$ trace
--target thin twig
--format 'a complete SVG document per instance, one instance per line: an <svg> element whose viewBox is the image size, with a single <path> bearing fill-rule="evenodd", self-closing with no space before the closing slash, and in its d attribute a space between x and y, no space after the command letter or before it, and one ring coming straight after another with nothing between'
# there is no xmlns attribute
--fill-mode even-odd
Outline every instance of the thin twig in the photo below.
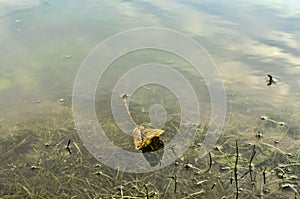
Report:
<svg viewBox="0 0 300 199"><path fill-rule="evenodd" d="M66 148L69 153L70 154L72 154L70 147L71 140L69 139L67 144L65 148L65 150Z"/></svg>
<svg viewBox="0 0 300 199"><path fill-rule="evenodd" d="M209 155L209 167L207 171L205 171L205 173L209 172L212 166L212 157L210 152L208 153Z"/></svg>
<svg viewBox="0 0 300 199"><path fill-rule="evenodd" d="M171 175L171 178L174 182L174 195L177 191L177 176L175 173L172 177Z"/></svg>
<svg viewBox="0 0 300 199"><path fill-rule="evenodd" d="M133 119L129 110L127 99L128 98L127 94L123 94L125 95L122 95L122 100L123 98L124 103L127 113L130 118L131 122L137 127L139 127L135 122Z"/></svg>
<svg viewBox="0 0 300 199"><path fill-rule="evenodd" d="M211 190L214 189L215 185L216 187L216 182L215 184L214 182L211 188Z"/></svg>
<svg viewBox="0 0 300 199"><path fill-rule="evenodd" d="M123 193L123 186L122 185L118 188L120 189L121 199L123 199L124 198Z"/></svg>
<svg viewBox="0 0 300 199"><path fill-rule="evenodd" d="M238 146L238 141L236 141L236 159L234 169L234 174L236 189L236 199L238 199L239 190L238 183L238 177L237 168L239 155Z"/></svg>
<svg viewBox="0 0 300 199"><path fill-rule="evenodd" d="M253 145L253 148L251 156L249 162L249 169L251 182L253 182L253 177L252 173L253 171L252 166L252 162L255 155L256 154L255 145Z"/></svg>
<svg viewBox="0 0 300 199"><path fill-rule="evenodd" d="M250 171L249 170L245 172L238 180L238 181L245 177Z"/></svg>
<svg viewBox="0 0 300 199"><path fill-rule="evenodd" d="M230 184L232 184L234 179L233 176L233 172L231 172L230 175Z"/></svg>
<svg viewBox="0 0 300 199"><path fill-rule="evenodd" d="M266 183L266 173L267 167L264 167L263 174L263 181L265 185Z"/></svg>
<svg viewBox="0 0 300 199"><path fill-rule="evenodd" d="M147 184L144 184L144 185L146 192L146 198L149 199L149 196Z"/></svg>

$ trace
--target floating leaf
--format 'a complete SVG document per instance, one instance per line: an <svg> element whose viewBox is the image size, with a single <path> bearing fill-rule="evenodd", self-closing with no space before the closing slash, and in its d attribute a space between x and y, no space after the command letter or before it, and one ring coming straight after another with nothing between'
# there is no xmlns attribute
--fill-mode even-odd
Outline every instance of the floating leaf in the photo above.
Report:
<svg viewBox="0 0 300 199"><path fill-rule="evenodd" d="M135 127L137 128L134 128L132 132L134 141L134 146L135 144L136 149L140 149L142 145L143 140L142 138L141 131L139 127Z"/></svg>
<svg viewBox="0 0 300 199"><path fill-rule="evenodd" d="M155 129L143 128L145 129L141 129L142 134L146 137L150 139L154 138L152 137L157 137L164 133L164 130L159 129Z"/></svg>
<svg viewBox="0 0 300 199"><path fill-rule="evenodd" d="M133 131L134 145L135 145L137 149L141 149L145 147L146 147L151 144L152 140L154 137L158 137L165 132L163 131L165 130L157 129L145 128L142 126L141 126L133 129Z"/></svg>

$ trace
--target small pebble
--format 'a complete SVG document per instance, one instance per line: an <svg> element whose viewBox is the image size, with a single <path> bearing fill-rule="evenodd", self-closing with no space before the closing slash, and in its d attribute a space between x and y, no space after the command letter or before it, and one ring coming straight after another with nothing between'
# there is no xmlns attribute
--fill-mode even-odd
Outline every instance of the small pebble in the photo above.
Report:
<svg viewBox="0 0 300 199"><path fill-rule="evenodd" d="M240 153L239 152L238 157L242 157L242 154ZM238 155L235 153L234 156L235 157Z"/></svg>
<svg viewBox="0 0 300 199"><path fill-rule="evenodd" d="M256 134L257 139L258 138L262 138L263 136L263 134L259 132Z"/></svg>
<svg viewBox="0 0 300 199"><path fill-rule="evenodd" d="M135 185L134 185L130 188L132 189L136 189L137 191L138 187Z"/></svg>
<svg viewBox="0 0 300 199"><path fill-rule="evenodd" d="M295 185L293 184L288 183L284 183L280 185L280 188L284 190L294 190L295 188L294 189Z"/></svg>
<svg viewBox="0 0 300 199"><path fill-rule="evenodd" d="M124 187L122 186L124 185L120 185L118 188L119 190L123 190Z"/></svg>
<svg viewBox="0 0 300 199"><path fill-rule="evenodd" d="M261 116L260 119L263 120L267 120L269 118L266 116Z"/></svg>
<svg viewBox="0 0 300 199"><path fill-rule="evenodd" d="M150 199L151 198L155 196L155 195L159 195L155 192L151 191L149 194Z"/></svg>
<svg viewBox="0 0 300 199"><path fill-rule="evenodd" d="M98 168L102 166L100 164L96 164L95 168L96 167Z"/></svg>
<svg viewBox="0 0 300 199"><path fill-rule="evenodd" d="M286 153L286 155L290 157L293 156L292 153Z"/></svg>
<svg viewBox="0 0 300 199"><path fill-rule="evenodd" d="M282 126L286 126L286 123L284 122L278 122L278 125Z"/></svg>
<svg viewBox="0 0 300 199"><path fill-rule="evenodd" d="M285 178L287 176L282 172L280 172L276 175L280 178Z"/></svg>
<svg viewBox="0 0 300 199"><path fill-rule="evenodd" d="M214 150L219 151L223 150L222 149L222 146L216 146L215 145Z"/></svg>
<svg viewBox="0 0 300 199"><path fill-rule="evenodd" d="M266 188L265 189L264 187L263 192L266 194L270 193L270 189Z"/></svg>
<svg viewBox="0 0 300 199"><path fill-rule="evenodd" d="M31 170L34 170L39 168L33 165L32 167L31 165Z"/></svg>
<svg viewBox="0 0 300 199"><path fill-rule="evenodd" d="M102 172L100 171L98 171L94 174L98 175L102 175Z"/></svg>
<svg viewBox="0 0 300 199"><path fill-rule="evenodd" d="M223 171L226 170L230 170L231 168L232 167L225 166L223 167L221 167L222 172Z"/></svg>
<svg viewBox="0 0 300 199"><path fill-rule="evenodd" d="M288 177L290 178L288 179L293 180L298 180L300 178L296 175L292 175Z"/></svg>
<svg viewBox="0 0 300 199"><path fill-rule="evenodd" d="M174 165L176 166L180 165L179 164L178 160L175 160Z"/></svg>
<svg viewBox="0 0 300 199"><path fill-rule="evenodd" d="M189 168L193 168L194 166L190 164L186 164L185 163L184 168L188 169Z"/></svg>

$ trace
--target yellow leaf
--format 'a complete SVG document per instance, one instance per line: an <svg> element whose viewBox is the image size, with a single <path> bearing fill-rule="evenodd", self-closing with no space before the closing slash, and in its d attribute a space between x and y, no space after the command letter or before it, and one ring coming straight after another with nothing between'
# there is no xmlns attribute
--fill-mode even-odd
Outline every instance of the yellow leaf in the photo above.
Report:
<svg viewBox="0 0 300 199"><path fill-rule="evenodd" d="M141 149L140 148L142 145L142 139L141 132L139 127L135 127L137 128L134 128L132 132L134 141L134 144L137 149Z"/></svg>
<svg viewBox="0 0 300 199"><path fill-rule="evenodd" d="M146 147L151 144L152 140L152 138L157 137L164 133L164 130L159 129L155 129L145 128L142 126L141 126L133 129L132 133L133 133L134 144L137 149L142 149L142 147Z"/></svg>
<svg viewBox="0 0 300 199"><path fill-rule="evenodd" d="M152 137L157 137L164 133L164 130L158 129L141 129L142 134L146 137L150 139L154 138Z"/></svg>

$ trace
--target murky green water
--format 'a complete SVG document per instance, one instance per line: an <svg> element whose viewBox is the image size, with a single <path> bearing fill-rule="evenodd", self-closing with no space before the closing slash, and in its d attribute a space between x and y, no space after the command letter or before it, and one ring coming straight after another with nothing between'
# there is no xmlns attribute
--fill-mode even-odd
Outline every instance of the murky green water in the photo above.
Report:
<svg viewBox="0 0 300 199"><path fill-rule="evenodd" d="M163 198L235 197L235 181L231 184L236 152L235 140L238 140L241 157L239 161L238 173L240 193L240 198L299 197L299 160L300 82L299 78L300 72L300 3L293 1L270 0L249 2L225 0L221 2L208 0L202 1L190 0L144 1L130 0L125 1L41 0L0 0L0 147L1 151L0 176L0 196L7 198L51 198L55 197L68 198L75 196L82 198L106 197L111 198L144 198L148 197ZM189 80L198 97L201 114L197 138L186 154L178 159L178 163L149 174L128 174L113 170L98 162L88 152L77 135L72 116L72 91L77 71L84 59L95 46L112 35L129 29L152 26L174 29L192 37L204 47L218 66L227 94L227 115L225 127L216 149L211 152L213 165L209 172L205 173L210 164L209 157L200 160L197 155L210 118L210 98L204 81L186 61L172 54L157 50L144 50L130 53L113 62L99 83L96 94L97 100L95 104L98 118L102 122L102 126L116 145L130 151L134 151L131 137L121 131L114 122L110 107L111 94L115 84L125 72L139 64L154 62L168 65L177 70ZM148 113L151 105L160 104L164 106L168 114L162 139L166 144L172 139L180 121L180 112L176 98L168 89L152 85L148 85L137 90L130 103L133 118L139 124L147 124L151 123ZM254 146L256 151L253 161L253 180L247 174L250 157ZM267 74L272 74L278 83L268 86L266 80ZM64 149L70 138L72 154ZM266 171L267 182L263 182L263 172ZM267 120L262 120L260 116L267 116Z"/></svg>

